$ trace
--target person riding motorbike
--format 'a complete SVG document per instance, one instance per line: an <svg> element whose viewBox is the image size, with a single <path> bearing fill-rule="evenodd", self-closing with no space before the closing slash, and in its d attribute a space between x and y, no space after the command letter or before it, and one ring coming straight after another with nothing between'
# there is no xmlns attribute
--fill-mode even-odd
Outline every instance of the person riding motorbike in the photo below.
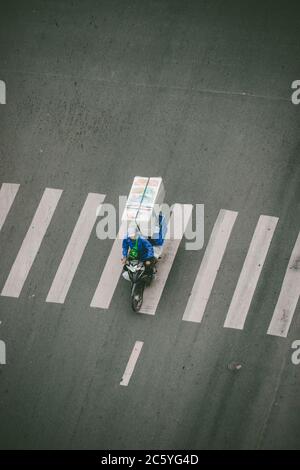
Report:
<svg viewBox="0 0 300 470"><path fill-rule="evenodd" d="M154 275L154 265L156 261L152 244L146 239L141 236L138 231L135 225L129 226L127 234L124 238L122 244L122 253L123 257L121 261L125 265L128 258L137 259L144 262L146 270L146 274L150 276Z"/></svg>

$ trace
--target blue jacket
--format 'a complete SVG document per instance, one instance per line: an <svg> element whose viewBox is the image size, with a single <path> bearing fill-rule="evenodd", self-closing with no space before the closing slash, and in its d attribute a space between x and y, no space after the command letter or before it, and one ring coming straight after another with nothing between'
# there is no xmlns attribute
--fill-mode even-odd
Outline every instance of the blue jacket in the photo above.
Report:
<svg viewBox="0 0 300 470"><path fill-rule="evenodd" d="M144 261L153 257L154 257L154 254L153 247L150 242L146 239L141 237L138 237L138 244L139 260ZM122 248L122 253L125 258L128 254L128 250L134 246L137 240L133 240L127 236L123 239Z"/></svg>
<svg viewBox="0 0 300 470"><path fill-rule="evenodd" d="M167 231L167 227L165 219L161 212L159 215L159 232L154 234L149 241L150 241L151 244L155 246L161 246L163 245L165 236Z"/></svg>

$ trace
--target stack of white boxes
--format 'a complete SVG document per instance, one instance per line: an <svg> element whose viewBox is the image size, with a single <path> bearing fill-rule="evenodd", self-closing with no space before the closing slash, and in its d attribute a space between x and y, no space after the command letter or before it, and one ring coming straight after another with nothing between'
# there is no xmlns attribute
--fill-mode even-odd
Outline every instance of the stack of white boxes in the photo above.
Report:
<svg viewBox="0 0 300 470"><path fill-rule="evenodd" d="M164 200L165 196L164 186L161 177L145 177L135 176L122 218L122 221L127 222L127 226L135 223L142 235L146 237L152 237L154 232L157 230L159 211L160 213L160 207Z"/></svg>

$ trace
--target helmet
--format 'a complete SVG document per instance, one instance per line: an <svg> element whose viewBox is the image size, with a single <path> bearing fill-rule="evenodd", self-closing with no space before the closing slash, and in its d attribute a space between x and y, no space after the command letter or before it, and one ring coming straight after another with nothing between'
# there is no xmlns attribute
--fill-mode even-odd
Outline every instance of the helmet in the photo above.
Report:
<svg viewBox="0 0 300 470"><path fill-rule="evenodd" d="M135 237L137 233L137 229L136 225L130 225L128 228L128 235L130 238L134 238Z"/></svg>

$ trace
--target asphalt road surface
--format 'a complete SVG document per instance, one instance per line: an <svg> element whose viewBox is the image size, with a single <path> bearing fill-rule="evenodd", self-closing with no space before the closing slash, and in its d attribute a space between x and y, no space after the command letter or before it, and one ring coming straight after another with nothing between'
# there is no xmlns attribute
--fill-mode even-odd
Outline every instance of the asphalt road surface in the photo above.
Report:
<svg viewBox="0 0 300 470"><path fill-rule="evenodd" d="M300 189L300 107L291 103L291 83L300 78L300 28L299 1L258 0L179 0L33 1L20 2L2 0L0 15L0 79L6 82L6 104L0 106L0 176L3 224L0 234L1 267L0 272L0 339L6 347L6 364L0 365L0 448L63 449L300 449L300 367L292 363L292 343L300 338L300 306L288 307L299 298L299 251ZM154 315L136 314L130 308L128 284L122 279L116 286L108 309L89 306L113 245L113 240L99 240L92 229L63 304L45 301L88 193L105 194L105 201L116 205L119 195L127 195L135 175L164 177L167 203L205 204L205 244L203 250L187 251L182 240ZM243 327L223 327L259 216L278 217ZM201 323L182 319L216 220L221 209L238 212L213 285L206 292L208 300ZM286 335L267 334L280 293L284 312L292 323ZM24 241L28 228L41 242L26 277L22 271L29 248ZM142 347L127 387L119 385L136 342ZM31 226L46 187L62 191L51 191ZM243 284L250 285L257 264L251 263ZM5 219L8 196L15 187L17 192ZM68 259L76 256L77 246L75 242ZM233 362L243 366L235 370L227 366ZM25 278L18 290L16 280L20 276ZM235 307L235 316L243 313Z"/></svg>

